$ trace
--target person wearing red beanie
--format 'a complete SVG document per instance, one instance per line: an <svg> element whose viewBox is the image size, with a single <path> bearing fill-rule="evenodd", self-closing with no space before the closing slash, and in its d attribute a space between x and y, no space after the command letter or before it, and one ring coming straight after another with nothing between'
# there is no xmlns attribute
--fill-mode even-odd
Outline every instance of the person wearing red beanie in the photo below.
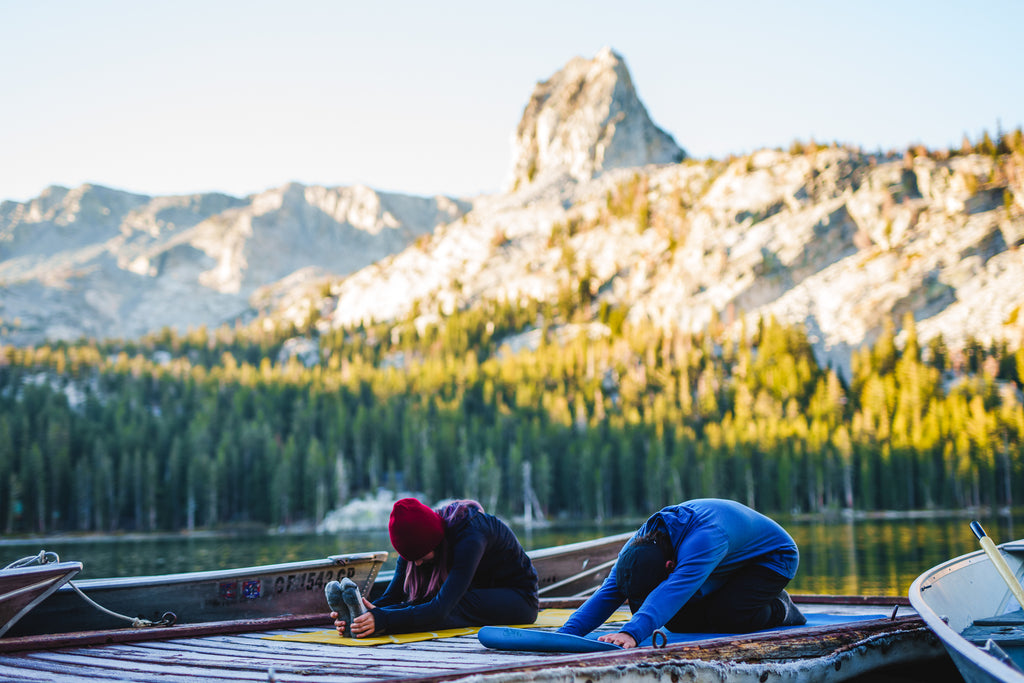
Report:
<svg viewBox="0 0 1024 683"><path fill-rule="evenodd" d="M485 513L479 502L467 500L455 501L435 511L415 498L404 498L394 503L388 527L390 539L399 556L393 578L384 594L374 603L363 600L368 611L352 620L351 632L356 638L379 634L513 623L534 623L539 610L538 579L530 559L510 528L498 518ZM336 629L343 635L346 623L333 611Z"/></svg>
<svg viewBox="0 0 1024 683"><path fill-rule="evenodd" d="M422 558L435 549L444 538L444 525L439 514L414 498L404 498L395 503L389 521L389 535L393 546L403 558L411 563Z"/></svg>

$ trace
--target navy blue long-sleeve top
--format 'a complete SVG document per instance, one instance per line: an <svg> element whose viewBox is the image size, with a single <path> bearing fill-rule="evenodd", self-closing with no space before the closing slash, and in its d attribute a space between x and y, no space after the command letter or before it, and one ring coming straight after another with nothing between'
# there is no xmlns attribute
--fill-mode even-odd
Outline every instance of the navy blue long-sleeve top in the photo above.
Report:
<svg viewBox="0 0 1024 683"><path fill-rule="evenodd" d="M506 587L520 590L526 595L538 599L538 578L530 559L510 528L498 518L471 507L467 515L446 526L444 533L448 549L449 572L437 594L414 603L408 602L403 583L410 564L400 556L393 577L386 591L376 602L373 611L377 632L392 633L413 632L437 628L470 589Z"/></svg>
<svg viewBox="0 0 1024 683"><path fill-rule="evenodd" d="M749 564L764 566L788 578L795 577L799 561L797 546L788 533L775 521L735 501L719 499L697 499L664 508L650 518L632 537L637 538L655 530L661 525L667 530L675 556L675 566L667 578L648 595L642 606L620 630L630 635L638 643L651 636L654 630L663 626L693 597L707 595L721 586L736 569ZM623 589L619 587L615 567L600 587L559 631L583 636L604 622L626 599Z"/></svg>

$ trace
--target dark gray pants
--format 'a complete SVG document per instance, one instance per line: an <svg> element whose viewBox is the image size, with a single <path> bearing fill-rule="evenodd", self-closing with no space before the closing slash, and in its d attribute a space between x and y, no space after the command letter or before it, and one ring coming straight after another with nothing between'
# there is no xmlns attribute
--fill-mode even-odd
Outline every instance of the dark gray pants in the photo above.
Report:
<svg viewBox="0 0 1024 683"><path fill-rule="evenodd" d="M777 572L758 565L749 565L738 570L719 589L708 595L688 601L678 613L666 624L667 630L680 633L747 633L781 625L785 617L785 607L779 595L790 580Z"/></svg>
<svg viewBox="0 0 1024 683"><path fill-rule="evenodd" d="M539 607L537 596L528 592L510 588L482 588L468 590L453 610L443 621L439 628L458 628L470 626L509 624L532 624L537 618Z"/></svg>

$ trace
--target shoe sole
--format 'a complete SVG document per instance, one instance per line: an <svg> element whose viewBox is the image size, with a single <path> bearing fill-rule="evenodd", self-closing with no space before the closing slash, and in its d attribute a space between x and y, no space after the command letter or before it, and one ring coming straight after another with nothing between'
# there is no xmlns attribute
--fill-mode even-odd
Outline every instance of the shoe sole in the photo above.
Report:
<svg viewBox="0 0 1024 683"><path fill-rule="evenodd" d="M338 613L338 618L345 621L344 633L344 637L353 637L351 631L351 625L353 618L349 604L349 602L346 598L346 587L337 581L330 581L325 587L325 596L329 607L332 612ZM352 581L346 578L345 580L354 585Z"/></svg>
<svg viewBox="0 0 1024 683"><path fill-rule="evenodd" d="M361 594L357 585L351 579L346 578L341 581L341 593L342 599L347 606L351 617L354 619L367 611L363 603Z"/></svg>

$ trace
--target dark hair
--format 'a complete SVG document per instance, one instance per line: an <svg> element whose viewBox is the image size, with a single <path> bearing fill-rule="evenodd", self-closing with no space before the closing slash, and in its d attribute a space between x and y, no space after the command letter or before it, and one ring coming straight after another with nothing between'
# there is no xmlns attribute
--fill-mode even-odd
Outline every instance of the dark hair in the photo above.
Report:
<svg viewBox="0 0 1024 683"><path fill-rule="evenodd" d="M673 550L668 534L660 527L632 539L620 553L616 565L617 583L624 597L629 603L631 611L636 612L650 593L663 581L667 578L669 573L668 562L673 559Z"/></svg>
<svg viewBox="0 0 1024 683"><path fill-rule="evenodd" d="M633 539L629 544L635 544L656 545L668 554L668 559L672 559L670 552L671 544L667 531L663 528L661 524L656 524L654 529L650 530L646 533Z"/></svg>

